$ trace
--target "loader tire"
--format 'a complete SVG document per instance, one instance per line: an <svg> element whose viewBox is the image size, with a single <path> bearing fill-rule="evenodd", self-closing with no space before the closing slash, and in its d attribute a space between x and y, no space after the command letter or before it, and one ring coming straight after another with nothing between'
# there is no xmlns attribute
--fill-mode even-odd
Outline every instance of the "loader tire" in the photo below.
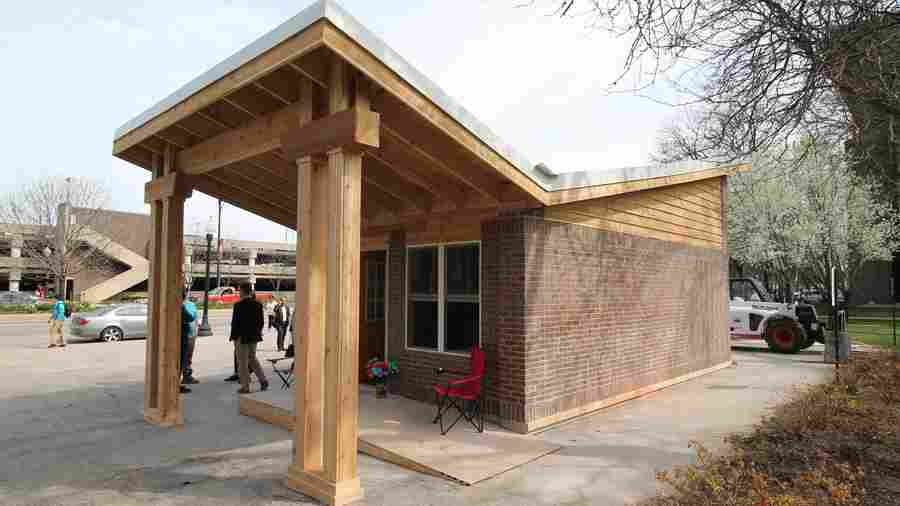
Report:
<svg viewBox="0 0 900 506"><path fill-rule="evenodd" d="M798 352L803 348L806 343L806 338L801 327L794 322L789 320L778 320L768 323L766 330L765 339L770 349L776 353L793 354Z"/></svg>

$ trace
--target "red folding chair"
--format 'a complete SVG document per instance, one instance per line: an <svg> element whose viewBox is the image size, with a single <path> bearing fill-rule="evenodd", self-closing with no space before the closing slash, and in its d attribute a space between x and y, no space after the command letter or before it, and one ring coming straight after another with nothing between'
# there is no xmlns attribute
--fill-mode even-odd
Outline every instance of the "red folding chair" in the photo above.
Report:
<svg viewBox="0 0 900 506"><path fill-rule="evenodd" d="M485 369L485 354L479 347L474 347L471 352L470 367L470 372L442 368L434 370L437 376L444 374L452 374L464 377L458 379L448 380L442 384L435 384L433 388L436 394L437 413L432 423L440 423L441 435L446 435L456 424L460 419L465 418L479 432L483 432L484 428L482 386ZM444 422L444 416L453 407L459 414L445 429Z"/></svg>

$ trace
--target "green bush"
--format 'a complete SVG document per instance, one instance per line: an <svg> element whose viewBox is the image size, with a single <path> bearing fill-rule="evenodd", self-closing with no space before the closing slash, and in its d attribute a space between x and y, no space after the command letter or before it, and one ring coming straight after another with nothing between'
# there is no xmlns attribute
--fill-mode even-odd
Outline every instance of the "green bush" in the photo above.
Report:
<svg viewBox="0 0 900 506"><path fill-rule="evenodd" d="M0 305L0 314L25 314L48 313L52 311L53 303L42 303L38 304L14 304ZM97 307L93 304L85 303L68 303L72 313L90 311Z"/></svg>
<svg viewBox="0 0 900 506"><path fill-rule="evenodd" d="M0 314L29 314L38 312L38 305L30 304L5 304L0 306Z"/></svg>

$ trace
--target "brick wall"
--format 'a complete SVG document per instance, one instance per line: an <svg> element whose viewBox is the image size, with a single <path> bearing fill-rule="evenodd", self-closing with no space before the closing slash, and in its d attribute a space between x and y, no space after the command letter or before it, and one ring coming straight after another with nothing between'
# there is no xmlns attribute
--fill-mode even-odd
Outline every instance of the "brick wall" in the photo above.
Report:
<svg viewBox="0 0 900 506"><path fill-rule="evenodd" d="M545 418L728 361L730 354L727 326L727 259L721 250L680 244L539 219L523 218L525 241L525 309L524 320L526 351L522 368L525 372L525 424L531 425Z"/></svg>
<svg viewBox="0 0 900 506"><path fill-rule="evenodd" d="M482 346L487 356L486 411L508 427L524 431L542 419L727 361L731 353L727 333L727 259L720 250L673 243L541 219L540 210L523 214L507 215L481 223L482 299ZM468 358L404 349L405 308L404 304L406 244L403 232L395 232L389 242L389 355L398 361L402 372L396 389L405 396L433 402L434 367L468 368Z"/></svg>

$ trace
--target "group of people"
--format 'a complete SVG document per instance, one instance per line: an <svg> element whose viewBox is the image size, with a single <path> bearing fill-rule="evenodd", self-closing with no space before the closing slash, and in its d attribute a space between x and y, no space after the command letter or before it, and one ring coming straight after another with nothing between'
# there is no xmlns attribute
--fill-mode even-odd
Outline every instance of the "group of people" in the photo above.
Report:
<svg viewBox="0 0 900 506"><path fill-rule="evenodd" d="M224 380L229 382L240 381L239 394L249 393L250 374L256 374L261 390L266 390L269 384L256 356L258 343L262 341L264 322L264 315L268 312L268 328L276 330L276 343L278 351L285 351L285 339L288 331L293 332L293 321L290 308L283 297L267 302L265 309L253 294L252 287L248 282L240 286L241 300L235 304L232 315L230 339L234 342L235 349L234 358L234 374Z"/></svg>
<svg viewBox="0 0 900 506"><path fill-rule="evenodd" d="M243 283L240 287L241 299L233 307L229 340L234 344L234 374L225 381L240 381L241 386L237 393L244 394L249 393L250 374L255 373L263 391L268 389L269 383L256 355L258 343L262 341L262 333L264 325L263 306L255 299L251 283ZM196 341L197 308L186 290L182 307L181 353L181 378L180 393L188 393L192 390L186 385L199 383L193 375L192 362Z"/></svg>
<svg viewBox="0 0 900 506"><path fill-rule="evenodd" d="M263 391L268 389L269 383L256 355L258 343L262 341L265 323L263 305L255 298L251 283L243 283L240 287L241 300L234 305L231 322L229 339L234 345L234 374L224 381L240 381L239 394L250 393L250 374L255 374ZM198 310L188 291L184 290L183 295L181 336L180 343L180 393L188 393L192 391L187 385L200 383L194 376L192 367L194 351L196 347ZM293 321L290 308L284 299L277 299L266 305L269 316L269 329L274 328L277 333L277 351L285 351L285 337L289 330L293 335ZM48 324L50 337L49 348L66 347L63 329L66 320L70 315L68 307L61 299L54 304Z"/></svg>

